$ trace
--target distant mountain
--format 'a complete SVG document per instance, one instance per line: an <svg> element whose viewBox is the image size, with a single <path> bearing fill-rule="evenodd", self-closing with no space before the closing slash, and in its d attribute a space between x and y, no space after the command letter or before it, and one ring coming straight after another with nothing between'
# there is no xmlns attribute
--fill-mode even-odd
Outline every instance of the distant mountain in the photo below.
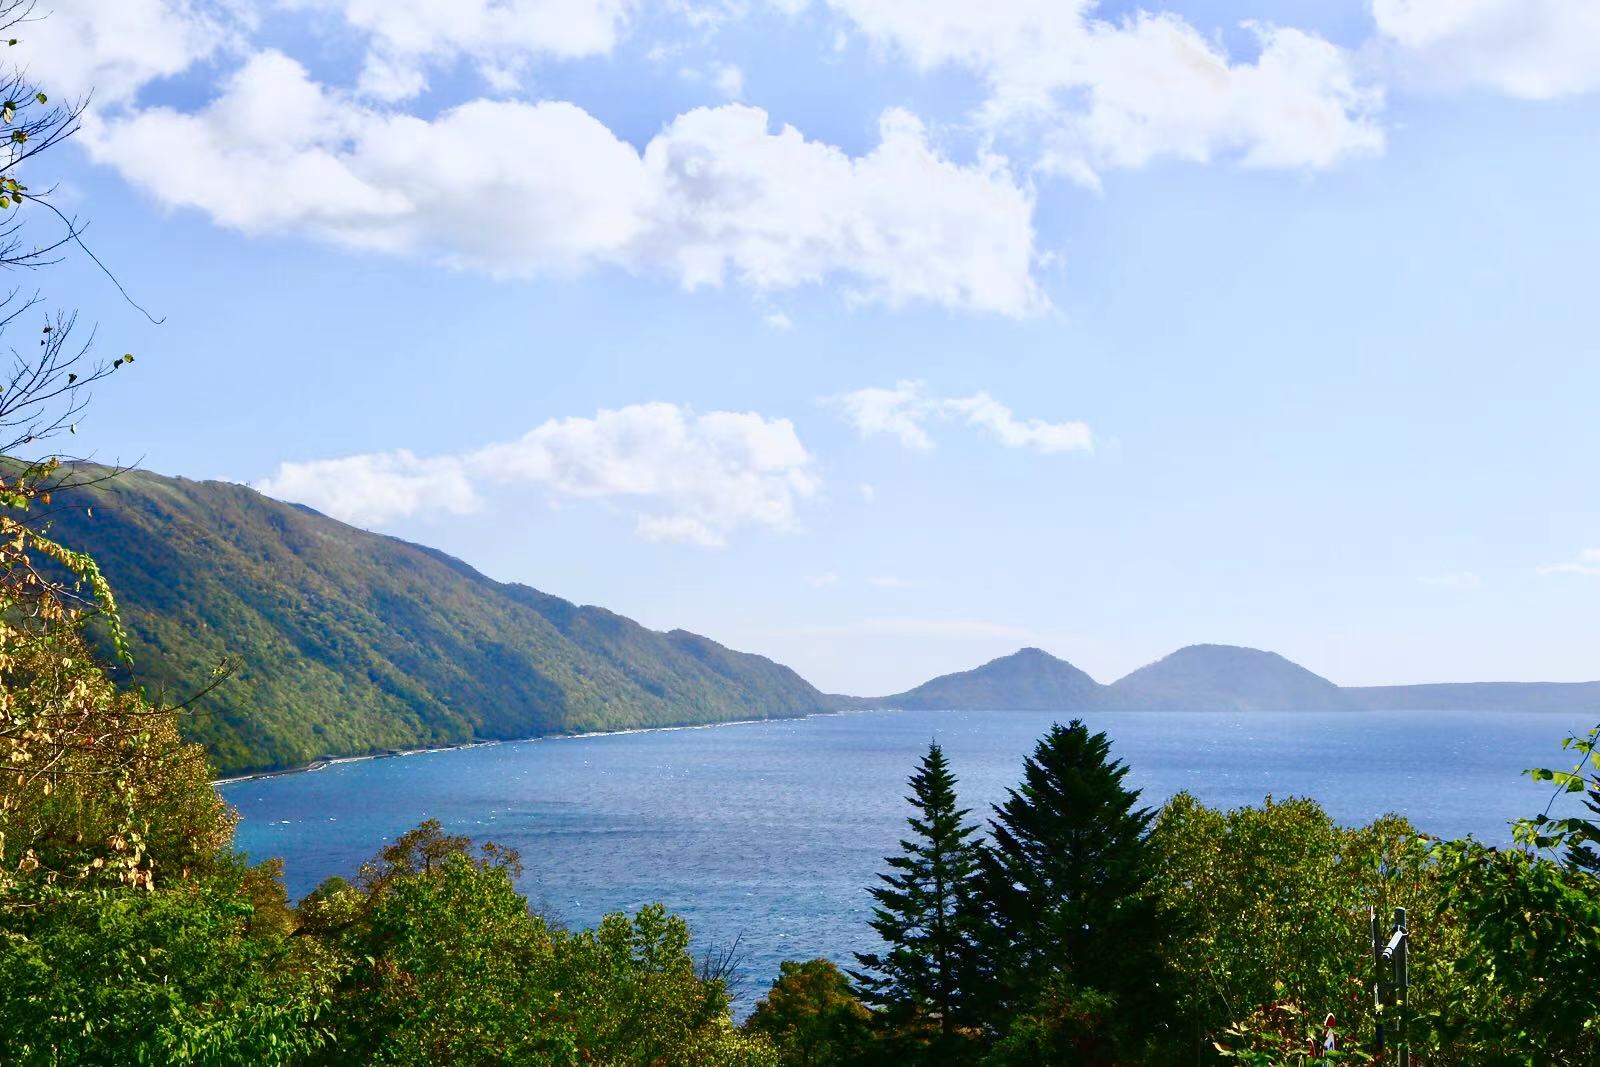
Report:
<svg viewBox="0 0 1600 1067"><path fill-rule="evenodd" d="M828 699L788 668L684 631L656 632L601 608L580 606L524 586L497 582L441 552L347 526L310 509L273 500L241 485L165 477L141 471L117 477L104 492L79 491L74 502L93 506L66 510L53 519L56 537L95 556L113 586L130 632L134 664L128 680L177 697L205 683L212 665L225 655L239 661L239 671L186 716L185 733L208 748L222 773L297 766L319 758L485 739L800 715L830 708Z"/></svg>
<svg viewBox="0 0 1600 1067"><path fill-rule="evenodd" d="M1338 686L1274 653L1232 646L1198 645L1182 649L1107 686L1067 662L1035 648L1027 648L969 671L941 676L904 693L874 699L850 699L840 706L964 710L1279 710L1326 710L1350 707Z"/></svg>
<svg viewBox="0 0 1600 1067"><path fill-rule="evenodd" d="M1103 686L1078 668L1037 648L1026 648L968 671L940 676L899 695L854 701L854 706L952 710L1079 710L1101 706Z"/></svg>
<svg viewBox="0 0 1600 1067"><path fill-rule="evenodd" d="M1352 705L1337 685L1277 654L1243 647L1220 645L1193 645L1179 650L1118 680L1108 688L1108 704L1119 708L1143 710L1289 710L1306 711L1347 709Z"/></svg>
<svg viewBox="0 0 1600 1067"><path fill-rule="evenodd" d="M1600 717L1600 683L1459 683L1343 688L1275 653L1237 646L1204 644L1185 647L1108 685L1102 685L1077 668L1038 649L1027 648L969 671L941 676L904 693L880 698L829 697L835 707L961 710L1094 710L1257 711L1429 710L1448 711L1570 711Z"/></svg>
<svg viewBox="0 0 1600 1067"><path fill-rule="evenodd" d="M1407 710L1568 711L1590 713L1600 722L1600 681L1575 683L1518 682L1447 683L1369 687L1348 687L1343 690L1353 707L1371 710Z"/></svg>

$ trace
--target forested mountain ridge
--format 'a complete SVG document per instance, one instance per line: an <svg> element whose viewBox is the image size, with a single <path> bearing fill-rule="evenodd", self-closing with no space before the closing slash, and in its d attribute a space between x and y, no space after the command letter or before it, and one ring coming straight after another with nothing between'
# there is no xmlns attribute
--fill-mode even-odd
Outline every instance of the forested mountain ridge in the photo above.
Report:
<svg viewBox="0 0 1600 1067"><path fill-rule="evenodd" d="M101 488L64 494L51 521L57 538L96 557L118 598L135 662L123 678L176 699L201 687L224 656L237 664L234 674L184 715L183 733L206 747L222 774L291 767L327 757L487 739L801 715L827 709L828 700L791 670L761 656L739 653L686 631L656 632L604 609L581 606L524 586L501 583L436 550L348 526L307 508L277 501L239 484L196 481L131 470Z"/></svg>

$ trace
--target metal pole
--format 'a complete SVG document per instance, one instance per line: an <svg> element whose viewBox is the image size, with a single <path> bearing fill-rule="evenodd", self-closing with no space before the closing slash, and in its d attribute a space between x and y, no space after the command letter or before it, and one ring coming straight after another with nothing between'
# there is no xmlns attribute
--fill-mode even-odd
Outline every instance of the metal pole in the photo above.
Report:
<svg viewBox="0 0 1600 1067"><path fill-rule="evenodd" d="M1397 1010L1399 1014L1399 1044L1397 1062L1399 1067L1410 1067L1409 1046L1409 937L1406 908L1396 907L1394 911L1394 925L1400 936L1395 956L1395 978L1397 989Z"/></svg>

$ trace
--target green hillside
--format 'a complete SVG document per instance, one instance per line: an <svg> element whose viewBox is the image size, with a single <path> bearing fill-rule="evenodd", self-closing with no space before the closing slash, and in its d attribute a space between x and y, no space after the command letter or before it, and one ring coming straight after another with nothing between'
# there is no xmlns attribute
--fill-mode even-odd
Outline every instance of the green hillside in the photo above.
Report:
<svg viewBox="0 0 1600 1067"><path fill-rule="evenodd" d="M350 527L306 508L278 502L241 485L166 477L140 471L121 476L103 490L78 490L53 518L56 535L96 556L120 599L134 657L130 680L176 699L198 688L224 655L238 663L235 674L184 718L184 733L207 747L221 773L293 767L324 757L486 739L799 715L824 710L827 699L790 669L680 630L661 634L600 608L582 607L527 587L500 583L437 551Z"/></svg>

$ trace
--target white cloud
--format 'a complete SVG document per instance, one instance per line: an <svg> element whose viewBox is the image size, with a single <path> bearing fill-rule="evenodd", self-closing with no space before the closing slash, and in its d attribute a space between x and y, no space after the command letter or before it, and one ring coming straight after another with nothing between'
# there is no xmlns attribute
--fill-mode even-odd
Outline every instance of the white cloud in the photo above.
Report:
<svg viewBox="0 0 1600 1067"><path fill-rule="evenodd" d="M528 63L539 58L570 59L611 53L635 4L630 0L452 0L447 4L436 0L289 0L290 6L333 10L371 40L360 82L362 91L390 102L411 97L426 89L428 69L465 60L475 63L492 88L504 92L515 88Z"/></svg>
<svg viewBox="0 0 1600 1067"><path fill-rule="evenodd" d="M480 475L503 483L536 485L561 496L632 499L666 506L667 513L640 517L637 532L648 539L720 545L731 531L749 524L788 529L794 524L797 500L815 494L819 482L811 472L811 460L789 420L745 412L714 412L698 415L672 404L654 403L601 411L593 418L571 418L548 421L517 440L473 452L468 461Z"/></svg>
<svg viewBox="0 0 1600 1067"><path fill-rule="evenodd" d="M1030 276L1033 257L1032 194L1017 185L1000 157L984 155L971 167L956 166L932 150L921 124L907 112L891 109L881 118L879 146L854 160L837 148L806 140L793 126L771 134L766 112L739 104L684 113L646 147L643 161L659 194L648 228L636 245L647 261L668 263L686 286L720 285L730 272L760 291L817 283L837 271L856 278L856 299L896 306L915 300L1022 315L1044 304Z"/></svg>
<svg viewBox="0 0 1600 1067"><path fill-rule="evenodd" d="M923 582L892 576L875 576L867 578L868 584L876 588L902 590L919 589L923 587Z"/></svg>
<svg viewBox="0 0 1600 1067"><path fill-rule="evenodd" d="M281 463L276 474L253 483L254 488L268 495L305 504L340 520L361 525L378 525L425 510L441 510L458 515L475 511L481 504L462 462L450 457L423 459L404 449L396 452L358 455L330 460Z"/></svg>
<svg viewBox="0 0 1600 1067"><path fill-rule="evenodd" d="M1372 0L1372 12L1379 32L1391 46L1395 76L1433 87L1449 89L1480 85L1527 99L1545 99L1600 90L1600 5L1591 0Z"/></svg>
<svg viewBox="0 0 1600 1067"><path fill-rule="evenodd" d="M822 574L806 576L804 580L807 585L815 589L827 588L835 586L840 582L840 576L835 572L830 571Z"/></svg>
<svg viewBox="0 0 1600 1067"><path fill-rule="evenodd" d="M178 73L236 43L250 22L248 9L231 3L200 3L193 0L72 0L41 6L35 17L12 30L20 42L10 56L51 95L63 100L79 98L91 92L100 107L125 103L150 81Z"/></svg>
<svg viewBox="0 0 1600 1067"><path fill-rule="evenodd" d="M711 412L700 415L674 404L650 403L599 411L593 418L550 419L518 439L460 454L422 459L406 451L281 465L276 474L255 484L262 492L308 504L344 521L377 524L436 508L459 514L479 507L479 490L487 485L536 488L554 499L586 499L620 503L633 511L637 533L642 539L718 546L737 530L751 526L785 529L794 526L799 501L815 494L820 484L790 420L743 412Z"/></svg>
<svg viewBox="0 0 1600 1067"><path fill-rule="evenodd" d="M1600 548L1592 548L1580 551L1576 559L1560 563L1541 566L1537 568L1539 574L1548 576L1562 574L1593 576L1600 576Z"/></svg>
<svg viewBox="0 0 1600 1067"><path fill-rule="evenodd" d="M794 323L786 313L779 311L773 311L764 315L762 319L763 323L774 330L789 331L794 328Z"/></svg>
<svg viewBox="0 0 1600 1067"><path fill-rule="evenodd" d="M1088 425L1080 421L1049 423L1038 419L1018 420L1009 408L995 400L984 391L969 397L943 401L945 409L964 416L969 423L986 430L1003 445L1014 448L1028 447L1045 454L1071 451L1089 451L1093 449L1093 435Z"/></svg>
<svg viewBox="0 0 1600 1067"><path fill-rule="evenodd" d="M863 483L858 486L860 495L863 501L867 503L872 503L876 501L877 491L875 486L869 483Z"/></svg>
<svg viewBox="0 0 1600 1067"><path fill-rule="evenodd" d="M870 387L844 394L833 401L862 437L885 435L895 437L909 450L930 451L935 445L926 427L934 419L956 419L982 431L1007 448L1028 448L1044 454L1093 450L1095 441L1091 428L1082 421L1047 422L1039 419L1018 419L1011 409L983 391L965 397L941 398L930 396L922 382L904 379L891 388Z"/></svg>
<svg viewBox="0 0 1600 1067"><path fill-rule="evenodd" d="M926 399L921 382L902 381L892 388L868 387L845 394L837 398L837 403L862 437L884 434L896 437L905 447L915 450L930 450L935 446L922 425L936 408Z"/></svg>
<svg viewBox="0 0 1600 1067"><path fill-rule="evenodd" d="M1423 584L1441 588L1462 589L1472 589L1479 588L1482 584L1481 577L1474 572L1451 572L1437 575L1424 576L1420 580Z"/></svg>
<svg viewBox="0 0 1600 1067"><path fill-rule="evenodd" d="M1381 151L1384 138L1375 117L1382 104L1381 90L1359 80L1350 54L1323 39L1296 29L1249 23L1260 49L1254 61L1239 61L1176 14L1140 12L1115 22L1094 18L1095 0L1000 0L979 4L964 0L826 0L864 36L926 70L949 66L965 68L984 80L988 96L977 117L991 131L1025 131L1044 140L1043 166L1092 185L1106 168L1142 166L1161 157L1201 162L1232 155L1249 167L1324 167L1346 157Z"/></svg>
<svg viewBox="0 0 1600 1067"><path fill-rule="evenodd" d="M274 51L252 56L208 108L191 114L158 107L114 118L89 132L91 153L165 204L199 209L223 225L249 233L294 231L357 247L426 257L497 276L569 274L602 266L668 274L690 289L736 283L764 292L845 279L851 299L897 306L916 301L1018 316L1046 303L1034 283L1033 198L998 157L986 155L964 167L936 153L916 119L900 110L884 114L878 146L856 158L785 126L773 132L767 112L735 103L681 114L639 152L575 104L474 100L429 119L375 110L314 83L299 63Z"/></svg>

